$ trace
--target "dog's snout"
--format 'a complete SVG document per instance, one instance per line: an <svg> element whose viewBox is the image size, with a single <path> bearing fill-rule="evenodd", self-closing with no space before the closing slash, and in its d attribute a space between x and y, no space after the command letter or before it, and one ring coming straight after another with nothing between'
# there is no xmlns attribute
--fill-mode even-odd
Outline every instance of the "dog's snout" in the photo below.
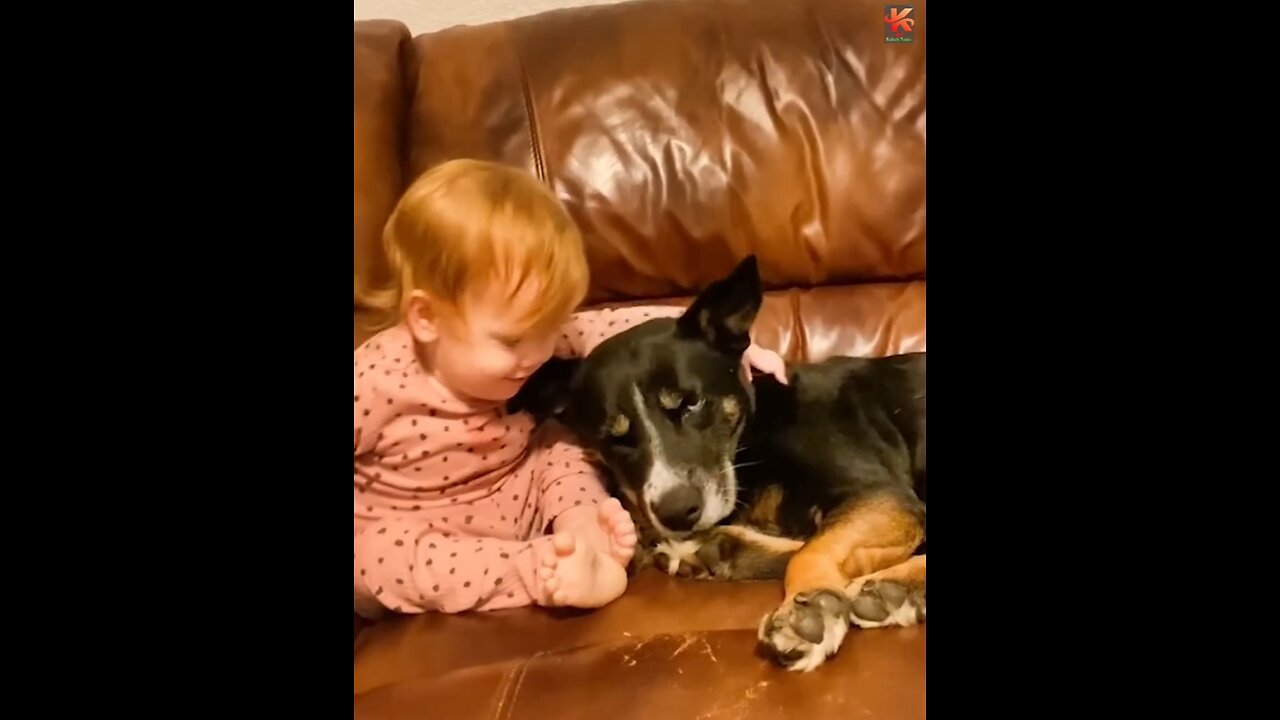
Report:
<svg viewBox="0 0 1280 720"><path fill-rule="evenodd" d="M669 490L650 505L654 515L666 528L677 531L686 531L692 529L699 519L702 511L702 494L696 487L686 484Z"/></svg>

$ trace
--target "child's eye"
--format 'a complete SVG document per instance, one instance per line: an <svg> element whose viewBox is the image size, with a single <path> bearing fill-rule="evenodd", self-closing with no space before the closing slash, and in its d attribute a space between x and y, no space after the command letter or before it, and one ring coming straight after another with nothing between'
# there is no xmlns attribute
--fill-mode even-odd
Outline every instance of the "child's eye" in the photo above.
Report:
<svg viewBox="0 0 1280 720"><path fill-rule="evenodd" d="M521 338L517 337L495 336L495 339L501 344L509 349L514 348L521 342Z"/></svg>

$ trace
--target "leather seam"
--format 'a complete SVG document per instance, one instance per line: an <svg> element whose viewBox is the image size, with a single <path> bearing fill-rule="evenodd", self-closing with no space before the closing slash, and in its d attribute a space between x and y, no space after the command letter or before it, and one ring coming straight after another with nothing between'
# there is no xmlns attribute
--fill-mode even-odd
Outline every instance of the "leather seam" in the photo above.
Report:
<svg viewBox="0 0 1280 720"><path fill-rule="evenodd" d="M528 668L543 652L539 651L525 661L520 668L520 673L514 688L511 694L511 701L508 708L507 720L511 717L511 713L514 712L518 695L523 683L523 680L527 673Z"/></svg>
<svg viewBox="0 0 1280 720"><path fill-rule="evenodd" d="M518 65L521 78L521 87L526 113L526 126L529 132L529 138L530 150L535 172L540 181L547 183L548 179L542 151L540 133L527 70L525 62L511 25L507 24L506 28L509 43Z"/></svg>
<svg viewBox="0 0 1280 720"><path fill-rule="evenodd" d="M504 675L500 691L497 696L498 703L491 717L495 720L500 716L507 701L507 692L510 686L511 680L517 671L521 670L523 666L519 666L509 669Z"/></svg>
<svg viewBox="0 0 1280 720"><path fill-rule="evenodd" d="M397 196L406 189L411 171L411 149L413 145L413 114L417 100L421 78L418 63L417 48L411 35L406 32L397 49L397 67L399 91L396 134L396 182Z"/></svg>

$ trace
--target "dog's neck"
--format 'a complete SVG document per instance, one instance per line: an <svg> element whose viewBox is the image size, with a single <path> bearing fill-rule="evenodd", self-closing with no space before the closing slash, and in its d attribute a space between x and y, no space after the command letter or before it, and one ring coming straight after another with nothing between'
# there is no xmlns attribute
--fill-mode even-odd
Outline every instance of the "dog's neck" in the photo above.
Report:
<svg viewBox="0 0 1280 720"><path fill-rule="evenodd" d="M761 444L773 428L793 417L796 412L794 385L783 385L771 376L760 375L744 386L751 400L751 411L748 415L738 442L739 448L735 455L734 464L742 463L744 472L736 473L739 479L751 486L751 477L758 474L749 471L764 455Z"/></svg>

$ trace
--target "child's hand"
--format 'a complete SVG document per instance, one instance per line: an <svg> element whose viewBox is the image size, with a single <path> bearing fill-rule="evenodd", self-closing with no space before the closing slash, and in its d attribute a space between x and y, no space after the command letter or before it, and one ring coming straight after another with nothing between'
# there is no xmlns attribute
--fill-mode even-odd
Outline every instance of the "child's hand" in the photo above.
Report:
<svg viewBox="0 0 1280 720"><path fill-rule="evenodd" d="M744 354L744 359L749 366L765 374L773 376L778 382L784 385L788 384L785 362L779 354L758 345L753 342Z"/></svg>

